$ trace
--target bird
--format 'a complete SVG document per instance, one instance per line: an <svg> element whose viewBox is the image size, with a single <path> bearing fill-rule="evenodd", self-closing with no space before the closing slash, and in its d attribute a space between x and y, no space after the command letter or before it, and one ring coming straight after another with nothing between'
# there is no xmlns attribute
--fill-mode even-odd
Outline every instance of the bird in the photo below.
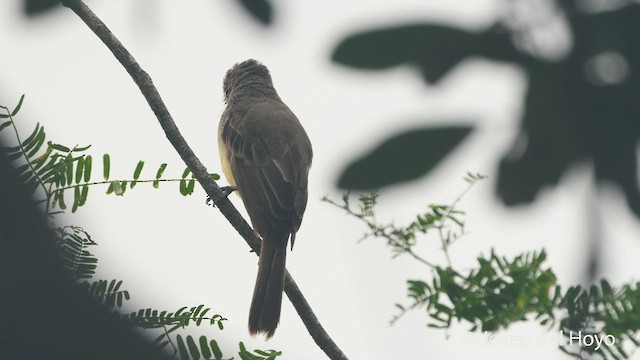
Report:
<svg viewBox="0 0 640 360"><path fill-rule="evenodd" d="M289 240L292 249L305 212L308 196L308 178L313 156L312 146L308 136L299 120L279 96L273 85L270 73L267 67L253 58L236 64L227 71L223 81L224 100L226 105L218 126L218 148L223 172L232 189L237 191L246 209L254 229L261 239L258 269L248 320L248 328L251 335L263 334L269 340L274 334L279 322L285 275L285 264Z"/></svg>

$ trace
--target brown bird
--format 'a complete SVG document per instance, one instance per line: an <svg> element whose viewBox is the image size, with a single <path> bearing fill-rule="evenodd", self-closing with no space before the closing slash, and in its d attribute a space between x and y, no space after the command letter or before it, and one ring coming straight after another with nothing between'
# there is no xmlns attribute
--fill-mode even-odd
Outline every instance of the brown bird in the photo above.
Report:
<svg viewBox="0 0 640 360"><path fill-rule="evenodd" d="M223 171L230 185L236 187L251 220L254 230L262 237L257 278L249 315L249 332L253 335L263 332L268 340L273 335L279 322L284 284L286 251L289 238L293 249L296 233L300 227L308 197L308 175L312 160L312 147L305 131L297 118L279 97L273 85L269 71L266 67L255 60L247 60L232 67L226 74L223 85L226 108L219 123L218 136L219 150Z"/></svg>

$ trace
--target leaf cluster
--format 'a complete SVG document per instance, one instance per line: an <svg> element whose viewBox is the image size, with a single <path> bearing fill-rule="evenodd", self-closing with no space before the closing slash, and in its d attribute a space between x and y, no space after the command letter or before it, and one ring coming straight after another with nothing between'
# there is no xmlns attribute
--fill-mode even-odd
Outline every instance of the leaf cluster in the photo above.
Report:
<svg viewBox="0 0 640 360"><path fill-rule="evenodd" d="M123 195L127 189L132 189L140 182L152 183L154 188L158 188L161 182L179 182L180 195L187 196L194 192L195 180L188 167L184 170L180 179L167 179L163 177L167 164L161 164L152 180L140 180L145 161L138 161L131 180L110 180L111 159L109 153L102 156L102 169L103 181L91 182L93 158L84 152L91 147L69 147L48 141L43 127L38 123L33 132L23 141L14 123L14 116L18 114L24 100L23 94L14 110L1 105L7 114L0 114L0 131L12 128L18 145L1 149L14 162L22 162L18 167L21 180L35 196L40 188L45 197L38 202L45 204L48 215L52 216L67 209L65 195L67 191L74 191L72 213L85 204L91 186L108 184L106 194ZM180 359L223 359L222 351L215 340L201 335L197 342L191 335L184 337L173 333L192 324L199 326L203 323L216 326L223 331L226 318L220 315L207 316L211 309L202 305L189 308L183 307L174 312L162 311L148 308L120 316L123 321L142 329L160 329L164 331L152 342L161 349L170 344L174 351L174 358L179 355ZM130 298L129 291L123 288L123 280L93 280L98 264L98 258L88 250L97 245L88 232L77 226L65 226L52 229L58 238L57 245L62 264L72 278L78 281L87 294L99 304L109 309L121 308ZM242 360L273 360L283 353L273 350L260 350L248 351L240 341L238 354ZM216 180L220 177L216 174L209 174ZM57 207L61 211L49 211Z"/></svg>
<svg viewBox="0 0 640 360"><path fill-rule="evenodd" d="M408 304L395 304L400 312L391 320L392 324L409 311L420 309L425 311L429 319L426 326L448 330L455 322L470 324L470 331L495 332L506 329L513 323L533 320L550 328L558 326L565 338L580 331L583 335L611 336L616 340L612 343L590 344L573 342L573 347L566 342L559 344L560 350L581 359L584 353L597 355L604 359L628 359L630 355L625 348L625 344L640 345L637 338L640 333L640 283L624 285L616 291L604 280L586 290L580 286L572 286L565 291L558 285L555 273L545 265L547 255L545 250L524 253L510 258L498 255L492 248L488 256L479 256L475 265L463 271L454 267L449 258L448 247L464 234L464 213L455 207L459 200L483 175L468 173L465 179L470 185L451 205L430 205L427 212L417 215L414 221L404 226L378 222L375 213L379 193L359 194L358 202L354 205L347 193L340 204L325 197L324 200L344 210L350 215L366 223L368 229L363 238L373 237L386 241L394 257L407 254L432 269L432 278L407 280L407 290ZM437 234L447 261L445 266L420 256L414 248L422 238L431 233Z"/></svg>
<svg viewBox="0 0 640 360"><path fill-rule="evenodd" d="M92 253L88 251L87 247L97 245L91 238L89 234L81 228L76 226L57 227L54 231L58 239L58 248L63 265L69 272L70 276L76 280L92 278L96 270L98 259Z"/></svg>
<svg viewBox="0 0 640 360"><path fill-rule="evenodd" d="M193 336L189 335L183 338L180 334L176 336L177 353L173 355L179 355L180 360L197 360L202 359L231 360L235 358L225 358L216 340L209 339L205 336L201 336L196 340ZM247 349L243 342L240 342L238 356L243 360L274 360L283 354L282 352L274 350L262 350L256 349L252 352Z"/></svg>
<svg viewBox="0 0 640 360"><path fill-rule="evenodd" d="M451 326L452 320L465 321L472 324L471 331L477 330L494 332L506 328L514 322L527 320L527 314L535 314L543 325L553 319L553 301L548 295L556 280L555 275L548 269L541 269L541 264L546 258L546 252L522 254L512 260L498 256L492 251L488 258L478 257L478 266L464 275L450 268L436 267L434 276L430 284L420 280L408 280L408 297L414 301L409 308L425 307L433 321L428 326L439 328L447 328ZM403 306L398 305L401 310L405 310Z"/></svg>
<svg viewBox="0 0 640 360"><path fill-rule="evenodd" d="M623 347L627 343L631 343L636 348L640 346L640 342L637 338L640 333L640 281L633 284L625 284L616 290L609 283L604 279L597 285L592 285L587 289L579 285L570 287L558 304L558 308L562 309L567 314L560 322L560 328L567 339L572 331L575 335L579 330L584 335L592 335L602 338L608 334L616 337L613 346L603 342L598 350L595 346L584 346L577 351L573 351L566 340L559 348L564 352L575 356L582 357L583 353L599 355L606 359L629 359L631 354Z"/></svg>
<svg viewBox="0 0 640 360"><path fill-rule="evenodd" d="M139 183L152 183L154 188L158 188L161 182L179 182L179 193L184 196L190 195L194 192L195 180L189 169L185 168L180 179L168 179L163 177L167 164L163 163L157 168L153 179L140 179L145 164L142 160L137 163L130 179L110 180L111 164L111 156L106 152L102 157L102 180L92 181L94 162L92 155L86 152L91 146L67 146L48 140L44 127L37 123L35 128L27 138L22 139L14 123L14 118L18 113L24 101L24 94L14 109L10 110L4 106L0 107L6 110L6 114L0 114L0 131L12 128L17 145L2 148L10 160L16 162L20 179L32 194L37 194L39 188L41 199L37 202L45 204L46 212L50 215L54 215L67 209L70 195L71 212L76 212L81 206L85 205L91 186L108 185L106 193L123 196L127 189L132 189ZM216 174L210 174L215 179L220 177ZM51 211L58 207L59 211Z"/></svg>

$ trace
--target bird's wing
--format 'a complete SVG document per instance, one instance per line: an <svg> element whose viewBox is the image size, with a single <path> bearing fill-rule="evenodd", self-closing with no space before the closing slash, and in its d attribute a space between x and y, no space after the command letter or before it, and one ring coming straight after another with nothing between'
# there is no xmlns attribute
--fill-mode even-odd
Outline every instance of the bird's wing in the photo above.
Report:
<svg viewBox="0 0 640 360"><path fill-rule="evenodd" d="M231 168L239 192L256 231L263 237L270 233L279 238L284 237L284 247L290 234L295 234L300 225L307 199L307 180L309 161L302 166L296 166L300 152L287 134L293 121L299 126L294 114L287 108L264 108L257 106L243 114L241 119L232 114L223 129L222 140L227 149Z"/></svg>

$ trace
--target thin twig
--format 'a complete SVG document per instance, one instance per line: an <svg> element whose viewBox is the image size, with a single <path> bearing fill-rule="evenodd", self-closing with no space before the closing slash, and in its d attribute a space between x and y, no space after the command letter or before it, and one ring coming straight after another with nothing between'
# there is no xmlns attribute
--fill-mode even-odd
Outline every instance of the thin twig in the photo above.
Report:
<svg viewBox="0 0 640 360"><path fill-rule="evenodd" d="M109 49L130 75L140 90L158 120L168 139L211 199L221 199L215 203L222 213L255 252L259 255L260 249L259 240L252 229L229 200L223 197L223 192L213 179L209 175L206 169L195 155L180 133L170 114L153 83L151 78L139 65L129 52L111 32L103 22L80 0L62 0L63 5L75 12ZM287 270L285 281L285 292L293 304L310 334L316 343L330 359L348 359L323 328Z"/></svg>
<svg viewBox="0 0 640 360"><path fill-rule="evenodd" d="M349 214L357 218L365 223L369 229L377 229L382 230L376 233L372 233L371 235L385 238L389 243L393 243L397 246L401 246L403 251L411 256L418 261L434 269L438 266L425 259L414 252L409 246L402 244L398 244L398 241L390 235L382 228L377 224L367 219L367 217L371 215L364 214L360 214L353 211L349 206L348 202L345 202L345 205L341 205L335 202L326 196L322 200L344 210Z"/></svg>
<svg viewBox="0 0 640 360"><path fill-rule="evenodd" d="M184 178L186 179L165 179L143 180L137 180L133 179L125 180L118 179L92 182L76 184L58 188L57 187L56 191L60 191L64 190L73 189L77 187L89 186L98 185L105 185L110 184L115 181L121 182L134 183L132 182L141 183L166 182L177 182L185 180L186 181L190 181L191 179Z"/></svg>
<svg viewBox="0 0 640 360"><path fill-rule="evenodd" d="M450 244L446 240L443 231L445 223L449 218L455 207L472 187L475 185L476 181L470 181L468 186L455 198L451 205L450 205L442 218L442 220L437 228L438 228L439 236L443 247L443 251L445 255L449 268L453 268L452 262L448 250Z"/></svg>

